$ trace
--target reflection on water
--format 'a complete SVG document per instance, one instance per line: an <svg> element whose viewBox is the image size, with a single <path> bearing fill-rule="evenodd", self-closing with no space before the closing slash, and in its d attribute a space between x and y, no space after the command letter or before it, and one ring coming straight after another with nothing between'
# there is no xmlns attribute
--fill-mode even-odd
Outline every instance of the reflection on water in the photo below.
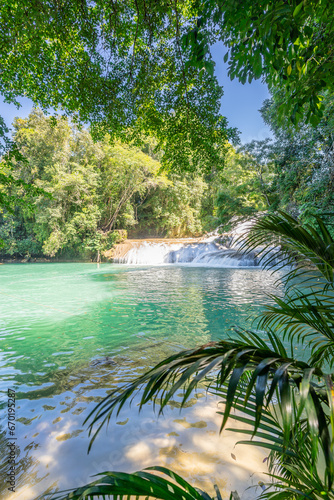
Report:
<svg viewBox="0 0 334 500"><path fill-rule="evenodd" d="M86 456L88 444L87 432L83 428L83 420L107 391L181 349L224 337L234 325L247 326L267 301L265 294L274 292L274 279L265 271L246 269L221 269L176 267L130 268L115 265L65 264L2 265L0 269L0 367L1 375L0 388L4 395L8 387L17 390L17 434L20 452L16 494L12 498L31 499L47 490L69 488L92 479L90 475L106 469L131 470L156 463L166 463L186 475L188 469L191 478L201 482L199 471L210 469L222 483L226 482L227 492L231 485L226 474L229 458L219 444L214 412L208 403L197 402L180 415L177 404L171 406L166 417L157 421L149 406L138 416L135 406L126 409L111 423L107 439L104 431L98 439L90 455ZM208 465L190 467L194 452L199 453ZM198 413L209 405L212 415L203 419ZM205 451L204 443L212 441L212 449Z"/></svg>

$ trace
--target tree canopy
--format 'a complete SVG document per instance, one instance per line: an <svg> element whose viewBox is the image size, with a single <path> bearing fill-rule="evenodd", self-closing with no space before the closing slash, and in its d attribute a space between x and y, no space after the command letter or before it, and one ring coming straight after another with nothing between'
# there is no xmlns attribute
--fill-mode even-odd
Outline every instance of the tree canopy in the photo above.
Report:
<svg viewBox="0 0 334 500"><path fill-rule="evenodd" d="M224 143L235 134L219 111L222 92L215 76L210 47L215 41L222 40L229 50L224 59L229 61L229 76L238 78L242 83L262 76L271 88L280 87L283 91L280 113L290 115L296 122L305 112L308 120L315 124L321 116L321 93L325 88L333 89L333 18L330 0L281 0L277 2L246 0L242 4L233 0L133 0L97 1L33 0L13 3L7 0L0 5L1 36L0 55L0 90L8 101L14 102L21 96L27 96L44 109L59 108L92 126L92 134L100 138L107 132L113 137L137 141L145 134L153 133L164 152L163 161L165 166L181 169L210 169L224 149Z"/></svg>
<svg viewBox="0 0 334 500"><path fill-rule="evenodd" d="M199 71L195 68L185 66L186 53L181 46L181 40L196 15L191 3L177 1L173 3L141 0L116 2L46 1L35 0L22 3L3 2L0 9L1 29L0 65L1 71L0 89L8 101L14 101L19 96L26 95L45 110L51 107L60 108L83 122L89 123L94 136L100 138L106 133L124 140L140 140L143 133L147 134L154 133L164 153L164 164L193 169L199 165L205 168L215 162L225 141L234 133L227 128L227 122L219 113L222 91L211 71Z"/></svg>
<svg viewBox="0 0 334 500"><path fill-rule="evenodd" d="M205 0L203 4L203 13L197 21L195 29L187 35L186 39L192 46L192 59L194 63L202 58L208 51L206 30L211 30L215 38L223 41L228 50L224 57L225 62L228 62L228 74L232 79L236 77L243 83L262 77L271 90L279 88L283 91L279 111L281 117L289 115L294 123L305 117L313 126L318 123L322 115L322 92L326 90L333 91L334 80L332 70L334 55L333 7L331 0L280 0L276 1L246 0L241 3L234 0Z"/></svg>

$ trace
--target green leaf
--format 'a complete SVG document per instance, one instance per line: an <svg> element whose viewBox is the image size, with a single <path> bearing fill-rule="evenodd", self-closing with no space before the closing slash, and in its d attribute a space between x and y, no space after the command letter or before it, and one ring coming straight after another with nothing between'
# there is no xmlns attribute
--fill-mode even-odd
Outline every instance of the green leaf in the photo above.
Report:
<svg viewBox="0 0 334 500"><path fill-rule="evenodd" d="M215 66L214 62L210 61L205 61L204 64L205 69L210 76L213 76L214 72L214 68Z"/></svg>
<svg viewBox="0 0 334 500"><path fill-rule="evenodd" d="M199 489L195 489L186 481L169 469L162 467L153 467L131 474L111 471L98 475L100 479L72 491L62 492L58 493L53 500L79 500L83 498L95 499L109 497L119 497L125 500L132 496L139 498L149 498L163 500L175 500L175 498L186 500L213 500L206 492ZM174 483L158 475L148 472L151 470L158 471L173 479Z"/></svg>
<svg viewBox="0 0 334 500"><path fill-rule="evenodd" d="M262 59L260 51L256 51L254 57L253 68L255 77L258 78L261 76L262 72Z"/></svg>

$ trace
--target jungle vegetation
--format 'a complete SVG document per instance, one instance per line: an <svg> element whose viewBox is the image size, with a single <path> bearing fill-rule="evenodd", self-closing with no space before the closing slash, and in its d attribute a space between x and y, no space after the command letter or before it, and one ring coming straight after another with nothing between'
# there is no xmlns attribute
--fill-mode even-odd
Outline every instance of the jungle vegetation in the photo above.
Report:
<svg viewBox="0 0 334 500"><path fill-rule="evenodd" d="M97 259L97 252L108 249L127 233L132 237L181 237L201 235L221 225L222 232L229 230L231 218L243 218L262 211L282 209L308 223L314 224L314 215L320 215L328 222L334 207L333 144L333 96L327 92L324 96L324 115L316 126L304 123L297 130L288 123L281 125L277 122L277 103L275 95L263 105L262 115L274 132L274 140L256 141L237 148L228 143L224 144L224 153L209 173L198 169L193 172L166 172L161 163L163 152L158 149L156 140L149 136L141 147L119 141L111 143L108 133L101 141L94 141L89 130L74 123L66 117L49 117L36 107L26 119L16 119L13 125L12 148L14 152L9 161L5 155L1 164L4 172L20 184L2 184L0 195L8 201L1 214L0 235L2 241L1 256L8 258L54 257L60 259Z"/></svg>
<svg viewBox="0 0 334 500"><path fill-rule="evenodd" d="M108 134L103 140L94 142L90 133L86 128L79 128L65 117L47 117L40 109L34 109L27 119L16 119L13 125L13 143L24 159L13 159L11 166L4 160L3 165L12 176L39 191L27 205L14 203L24 188L20 185L10 187L3 185L2 192L13 197L13 205L3 209L1 216L0 235L2 242L2 255L23 258L41 256L63 258L96 258L97 251L110 248L126 230L131 236L198 236L209 230L215 229L221 220L228 220L233 214L261 210L266 206L256 166L247 162L228 144L223 147L228 151L209 175L201 172L167 173L162 170L159 154L151 138L141 148L118 141L111 144ZM226 190L231 198L229 209L222 199ZM270 182L269 169L264 182Z"/></svg>
<svg viewBox="0 0 334 500"><path fill-rule="evenodd" d="M116 147L151 153L164 169L157 174L140 167L133 192L122 192L130 170L114 177L99 170L97 156L74 153L75 161L66 171L78 168L71 180L60 181L58 173L49 170L51 160L61 170L56 151L53 160L43 148L39 153L48 173L40 165L35 173L34 150L29 145L19 121L14 126L14 139L8 135L8 125L1 120L0 204L4 208L1 238L5 255L29 256L34 255L77 256L103 247L111 229L122 229L148 227L152 233L177 236L198 234L220 223L226 225L233 215L248 215L268 207L282 208L307 218L309 212L324 213L332 203L332 163L333 27L330 0L309 1L283 0L275 2L244 1L241 6L233 0L181 0L157 2L153 0L107 1L30 0L24 3L2 2L0 8L0 90L6 101L18 104L20 96L28 97L45 112L56 110L48 123L59 130L59 115L69 116L69 127L88 128L95 145L108 157L106 142ZM237 144L238 134L220 113L220 100L223 91L216 80L210 46L221 40L228 51L223 56L228 65L229 76L243 82L261 78L267 83L272 94L271 103L266 103L263 114L274 130L275 138L272 144L256 143L232 155L231 144ZM106 174L114 187L110 195L100 187ZM64 183L78 181L75 197ZM36 223L44 203L47 209L39 228ZM81 184L87 183L87 191L77 194ZM65 195L70 197L67 206L60 206ZM38 127L30 117L28 129ZM83 245L75 241L77 228ZM84 209L92 212L90 218L83 215ZM180 211L175 200L181 198ZM56 139L55 130L49 137Z"/></svg>

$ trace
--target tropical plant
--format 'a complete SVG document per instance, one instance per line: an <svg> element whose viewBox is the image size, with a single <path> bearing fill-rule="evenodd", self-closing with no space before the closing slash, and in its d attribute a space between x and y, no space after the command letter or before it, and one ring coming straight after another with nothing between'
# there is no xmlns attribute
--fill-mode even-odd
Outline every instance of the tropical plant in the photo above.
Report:
<svg viewBox="0 0 334 500"><path fill-rule="evenodd" d="M9 130L0 116L0 214L4 209L12 213L17 205L22 205L31 209L33 197L39 195L49 196L46 192L21 178L17 178L15 174L15 167L18 162L27 164L28 160L22 153L17 146L8 136Z"/></svg>
<svg viewBox="0 0 334 500"><path fill-rule="evenodd" d="M96 138L102 139L107 132L113 137L127 143L129 138L141 142L142 136L154 134L165 153L164 162L170 167L190 169L200 164L211 169L228 135L227 121L219 113L219 101L222 91L213 72L211 57L205 57L209 71L199 71L195 68L186 68L184 62L185 53L181 45L181 37L195 21L196 13L191 2L176 1L172 3L147 0L121 1L114 5L104 1L92 2L77 0L70 3L54 1L42 4L35 0L30 0L24 5L14 5L7 1L0 6L1 33L0 64L1 68L0 89L7 101L16 103L19 96L25 95L45 110L50 108L61 109L85 123L89 123Z"/></svg>
<svg viewBox="0 0 334 500"><path fill-rule="evenodd" d="M263 77L270 89L277 88L281 90L282 96L277 116L281 119L288 117L295 123L304 118L313 125L317 124L322 116L322 91L333 90L333 81L329 70L333 60L333 28L330 0L317 1L281 0L275 2L252 0L243 1L241 5L235 1L205 0L201 6L202 11L195 27L187 35L184 40L186 46L191 45L191 63L202 67L210 45L209 32L214 39L223 41L228 50L223 59L228 63L228 74L232 79L237 77L242 84Z"/></svg>
<svg viewBox="0 0 334 500"><path fill-rule="evenodd" d="M216 228L218 224L234 214L245 215L265 208L263 194L254 162L250 156L237 152L229 144L224 169L218 168L206 176L200 172L190 173L162 172L160 162L155 159L152 149L155 143L148 141L143 150L128 144L118 142L110 143L110 136L106 135L103 140L94 142L89 131L62 117L56 119L46 116L39 108L34 108L26 119L14 119L13 128L14 132L10 151L12 155L10 170L8 157L0 166L8 170L16 182L16 186L3 185L0 174L0 204L4 206L0 214L0 237L3 241L1 256L15 258L19 257L92 258L110 247L107 235L115 230L129 230L130 237L166 236L171 237L197 236ZM263 168L262 175L266 185L270 177L270 168ZM15 211L5 207L5 195L7 202L11 201ZM26 185L30 188L29 204ZM221 156L220 163L225 161Z"/></svg>
<svg viewBox="0 0 334 500"><path fill-rule="evenodd" d="M2 189L2 179L0 174L0 203L4 206L0 218L0 236L3 240L2 254L8 256L33 256L82 257L87 258L109 248L108 245L112 243L109 237L113 230L130 227L138 221L134 218L133 201L135 195L142 196L158 183L160 163L136 148L118 143L110 146L108 137L103 141L94 143L88 130L84 129L80 130L66 119L58 117L58 121L48 117L40 109L33 109L27 119L16 119L13 124L14 132L10 153L12 157L11 163L13 182ZM25 195L24 203L20 203L20 192L26 192L26 186L30 187L29 205ZM9 170L9 161L6 157L0 167ZM9 200L16 209L10 210Z"/></svg>
<svg viewBox="0 0 334 500"><path fill-rule="evenodd" d="M150 226L163 235L170 237L195 236L203 234L201 219L203 215L202 209L208 188L208 184L203 180L202 176L196 175L184 174L183 176L174 174L169 176L160 176L156 181L156 187L151 191L138 208L139 229L149 230ZM210 206L205 213L210 213Z"/></svg>
<svg viewBox="0 0 334 500"><path fill-rule="evenodd" d="M282 97L282 93L276 89L272 94L272 98L264 102L261 112L263 119L271 128L274 134L274 141L268 144L267 150L263 152L263 161L274 163L275 173L271 188L272 198L275 207L298 216L301 221L314 224L315 220L312 216L317 214L323 217L333 210L334 201L333 176L333 170L334 138L333 134L334 116L333 112L334 106L334 93L328 91L324 93L322 102L323 116L317 126L311 126L302 122L297 130L286 120L282 123L277 119L278 111Z"/></svg>
<svg viewBox="0 0 334 500"><path fill-rule="evenodd" d="M106 498L112 496L123 498L128 498L132 495L138 497L166 500L175 500L175 498L186 500L214 500L209 494L199 488L195 488L181 477L172 471L164 467L155 466L130 474L119 472L108 472L103 474L99 474L100 478L95 481L72 492L64 496L65 491L59 496L54 497L54 500L58 500L66 498L76 500L87 498ZM232 492L229 500L239 500L236 492ZM221 500L221 496L218 486L214 485L218 500ZM165 475L162 476L155 474L149 471L155 471ZM172 478L171 482L168 478Z"/></svg>
<svg viewBox="0 0 334 500"><path fill-rule="evenodd" d="M138 392L141 406L152 400L161 413L177 391L183 386L184 392L181 407L185 404L192 392L199 384L206 382L210 390L223 397L224 406L221 429L225 428L229 417L250 425L253 430L243 432L252 436L248 443L269 449L270 478L275 484L269 483L260 498L293 500L300 498L333 500L334 460L334 388L333 384L334 316L334 241L321 219L317 218L318 230L310 226L304 227L288 214L280 213L263 215L254 221L242 245L244 251L257 251L265 267L275 270L284 267L285 297L272 296L275 305L269 305L260 319L255 331L238 331L235 336L176 354L164 360L144 375L116 390L99 403L88 418L90 431L93 435L90 446L101 429L110 419L114 411L118 413ZM98 495L154 495L149 479L144 490L137 488L136 480L121 491L114 473L110 473L113 480L104 479L100 485L93 483L75 491L66 498L73 498ZM294 347L299 347L304 356L297 355Z"/></svg>

